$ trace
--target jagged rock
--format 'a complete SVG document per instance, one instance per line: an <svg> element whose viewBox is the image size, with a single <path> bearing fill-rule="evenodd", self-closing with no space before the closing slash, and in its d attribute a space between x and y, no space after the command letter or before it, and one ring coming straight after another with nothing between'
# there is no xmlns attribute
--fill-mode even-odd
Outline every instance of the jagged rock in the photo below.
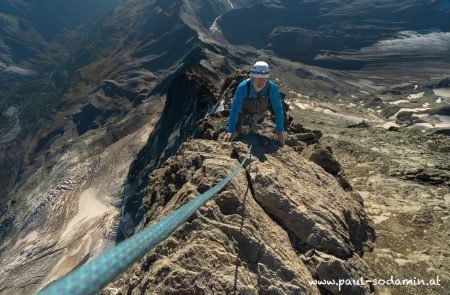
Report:
<svg viewBox="0 0 450 295"><path fill-rule="evenodd" d="M204 137L206 139L208 139L213 140L214 138L214 131L210 129L208 129L205 134Z"/></svg>
<svg viewBox="0 0 450 295"><path fill-rule="evenodd" d="M197 129L194 136L196 138L200 138L212 140L216 140L218 138L218 134L221 132L225 131L225 127L221 128L216 128L206 119L202 119L197 123L199 127Z"/></svg>
<svg viewBox="0 0 450 295"><path fill-rule="evenodd" d="M311 5L311 1L302 1L301 5L293 5L292 1L269 1L262 3L247 1L238 4L225 1L132 1L99 1L109 3L107 7L91 4L101 9L69 9L71 16L82 16L87 22L64 18L58 9L45 9L52 6L51 0L43 7L29 5L27 1L6 1L2 5L2 33L7 33L2 41L2 62L30 66L40 71L34 81L26 77L23 89L18 89L14 81L3 84L8 91L17 90L18 95L0 95L5 98L24 101L29 109L45 111L54 109L60 115L77 114L73 107L91 105L95 107L81 111L77 121L67 121L67 131L72 130L75 124L82 138L71 132L60 141L86 143L86 148L80 148L80 157L75 153L55 153L55 146L42 152L51 160L32 168L42 174L42 178L33 179L25 186L36 191L34 195L22 194L18 203L40 203L49 190L42 189L45 179L52 179L45 172L47 165L54 167L52 158L70 159L71 163L84 162L84 153L92 153L101 160L109 157L118 159L97 172L97 160L93 163L92 175L76 168L87 177L83 184L96 177L101 188L130 184L121 176L102 173L113 170L122 171L129 163L118 163L125 153L100 153L107 147L99 141L114 141L131 133L118 131L111 139L104 139L100 133L116 127L122 129L124 122L152 121L147 114L154 114L157 121L163 105L167 106L167 113L179 120L161 120L155 133L164 135L152 137L157 158L147 166L152 169L179 148L179 144L193 134L193 122L204 115L190 96L194 91L183 91L194 83L173 84L172 97L177 96L192 108L174 102L172 106L162 97L173 80L187 68L208 67L216 78L220 79L224 69L251 62L256 56L254 48L265 48L274 52L267 56L261 52L274 66L274 73L287 81L289 86L310 93L319 92L332 92L332 97L318 93L318 99L326 98L330 104L336 103L335 98L344 98L357 90L369 87L371 93L386 88L387 84L411 84L404 81L431 79L435 75L442 75L434 62L430 63L434 71L410 71L403 80L404 67L396 66L416 61L427 64L419 52L416 59L409 54L399 62L398 54L385 53L374 61L374 45L359 56L352 55L359 49L395 36L396 32L413 31L427 27L442 27L448 25L448 11L443 1L424 1L416 6L415 1L384 3L370 12L379 14L367 20L367 8L347 1L333 1L333 8L330 13L329 3ZM39 286L40 277L45 278L51 269L62 269L65 261L77 265L95 253L91 246L77 244L65 245L58 242L58 246L42 248L34 258L16 267L25 271L6 276L2 269L3 282L16 286L11 292L33 293L32 286ZM13 150L20 146L35 146L27 140L11 147L14 157L9 160L19 163L14 167L2 161L2 178L13 176L0 186L8 188L0 194L20 191L19 179L30 179L29 159L34 162L35 156L29 148L17 153ZM8 254L1 259L6 268L12 268L3 258L12 257L4 249L18 243L5 239L4 233L16 232L22 234L24 216L34 216L33 208L19 208L12 226L0 231L2 239L1 251ZM258 264L258 292L296 292L284 283L280 286L270 285L273 269L268 266ZM169 194L184 183L191 167L182 167L167 174ZM121 77L129 87L123 88L121 83L103 88L95 96L87 97L84 93L106 78L119 83ZM54 121L50 112L49 117L36 116L37 120L28 119L29 134L22 134L21 138L34 138L41 121ZM50 209L49 223L39 222L40 228L46 229L51 225L64 226L65 215ZM267 15L275 10L281 22L249 22L255 16ZM359 69L376 68L367 63L380 66L378 72L387 72L384 80L378 75L364 76L365 70L353 75ZM136 275L129 279L130 286L139 286L134 292L151 290L152 285L140 284L140 276ZM38 238L57 241L63 227L47 233L38 232ZM164 255L154 255L141 270L143 274L156 263L164 263ZM211 20L220 15L218 38L208 33ZM76 199L68 196L73 202L54 206L63 213L77 208ZM83 238L77 240L101 247L102 243L94 240L89 226ZM162 270L161 278L171 280L176 285L184 277ZM147 97L158 105L134 109L135 104ZM214 139L222 131L207 128L204 138ZM36 88L56 88L43 94L28 90L32 81ZM169 250L183 243L173 239L164 243ZM224 198L223 212L233 212L234 206ZM426 50L427 59L439 61L444 59ZM197 188L199 192L208 188L212 182L200 182ZM55 179L69 174L70 170L65 165ZM333 54L314 60L318 53L332 50ZM122 190L117 189L104 195L111 198L121 194ZM124 114L133 113L145 114L141 120ZM8 66L2 64L2 80L10 80L4 70ZM249 284L240 290L250 292L256 288ZM334 71L338 68L352 70L352 74ZM68 254L67 260L60 259L54 253ZM74 252L83 254L83 260L75 260ZM411 21L421 15L429 16L418 22ZM192 274L192 270L182 269L178 274ZM302 29L306 16L309 33ZM246 44L249 46L229 46L227 39L233 44ZM290 61L306 63L318 67L304 66ZM299 80L294 76L303 71L303 79ZM280 157L297 155L294 153L281 153ZM61 196L47 194L57 200L64 200ZM10 287L1 285L0 290L8 292ZM109 10L115 3L120 3L114 11ZM98 104L107 97L109 104ZM131 146L136 140L125 138ZM283 272L287 281L291 272ZM32 248L36 239L25 246ZM138 173L143 171L140 166L135 166ZM388 26L395 19L395 27ZM208 101L194 95L201 102ZM448 81L439 85L446 88ZM58 25L61 21L70 27ZM139 214L145 215L147 211L141 210ZM24 258L17 255L17 262ZM186 291L179 287L179 294ZM304 35L309 38L293 38ZM109 183L112 178L118 183ZM385 71L381 65L388 65ZM122 95L121 89L128 90Z"/></svg>
<svg viewBox="0 0 450 295"><path fill-rule="evenodd" d="M306 143L302 142L297 139L292 135L288 135L285 140L285 144L292 147L292 149L296 151L301 154L301 153L306 147L307 146Z"/></svg>
<svg viewBox="0 0 450 295"><path fill-rule="evenodd" d="M228 116L230 111L234 94L236 89L240 82L247 78L248 76L248 71L244 70L240 70L231 75L230 75L225 78L221 88L221 95L220 95L222 102L223 100L224 109L225 110L221 111L221 115Z"/></svg>
<svg viewBox="0 0 450 295"><path fill-rule="evenodd" d="M368 128L370 127L369 123L364 120L358 123L348 125L347 128Z"/></svg>
<svg viewBox="0 0 450 295"><path fill-rule="evenodd" d="M352 187L350 183L350 182L343 172L344 171L339 171L337 175L335 177L338 182L341 186L343 188L346 190L350 191L354 189Z"/></svg>
<svg viewBox="0 0 450 295"><path fill-rule="evenodd" d="M400 172L395 175L402 179L407 180L415 181L428 184L435 185L450 185L450 172L438 169L425 168L416 168Z"/></svg>
<svg viewBox="0 0 450 295"><path fill-rule="evenodd" d="M313 133L301 133L299 134L291 134L287 136L286 140L286 144L295 147L295 146L299 146L310 145L318 142L319 140L315 134Z"/></svg>
<svg viewBox="0 0 450 295"><path fill-rule="evenodd" d="M432 211L429 207L425 206L423 206L420 210L416 212L411 221L413 223L417 225L427 225L433 222L433 215Z"/></svg>
<svg viewBox="0 0 450 295"><path fill-rule="evenodd" d="M411 116L415 113L408 111L402 111L398 113L396 117L396 122L399 124L406 124L421 123L426 122L418 118Z"/></svg>
<svg viewBox="0 0 450 295"><path fill-rule="evenodd" d="M303 141L306 142L312 140L317 140L315 134L313 133L304 133L300 134L296 134L295 136L299 141Z"/></svg>
<svg viewBox="0 0 450 295"><path fill-rule="evenodd" d="M322 131L318 130L312 130L312 131L315 135L317 140L319 140L322 136Z"/></svg>
<svg viewBox="0 0 450 295"><path fill-rule="evenodd" d="M146 286L151 286L152 294L207 294L212 293L225 294L233 291L236 256L240 253L238 285L238 290L246 294L319 294L317 288L309 286L309 282L312 278L306 267L298 260L292 247L287 233L270 218L248 192L245 223L242 232L239 227L243 210L242 202L248 183L245 171L241 171L228 187L200 210L199 214L181 227L172 237L159 246L115 283L113 288L118 288L126 292L144 292ZM147 226L210 187L230 172L239 161L230 157L233 151L230 145L217 149L217 142L196 139L184 143L179 152L151 174L150 181L153 185L149 187L139 212L143 214L140 226ZM103 294L109 294L107 288Z"/></svg>
<svg viewBox="0 0 450 295"><path fill-rule="evenodd" d="M129 293L170 294L230 294L233 290L237 255L238 259L237 293L242 294L319 294L319 289L310 283L315 275L324 269L336 267L347 271L348 264L355 265L355 272L367 274L367 270L351 261L370 248L375 237L362 205L356 198L342 189L334 178L313 162L306 159L287 146L276 148L253 144L252 162L235 177L226 188L200 209L198 213L161 244L104 290L103 294ZM248 147L244 142L224 143L201 139L191 139L182 144L179 151L149 176L149 186L138 210L131 212L137 230L148 226L208 189L229 173L243 157ZM317 250L328 254L343 266L327 266L325 260L317 265L318 272L311 272L298 255L306 259L304 255L308 250ZM328 275L336 279L345 278L354 272L333 272ZM241 218L245 209L245 218L242 231L240 227ZM245 208L242 204L248 186ZM130 204L136 201L129 199Z"/></svg>
<svg viewBox="0 0 450 295"><path fill-rule="evenodd" d="M386 130L391 131L399 131L399 127L395 126L391 126Z"/></svg>
<svg viewBox="0 0 450 295"><path fill-rule="evenodd" d="M361 195L357 192L356 191L353 191L349 192L349 195L356 201L361 205L364 206L364 200Z"/></svg>
<svg viewBox="0 0 450 295"><path fill-rule="evenodd" d="M293 147L298 146L305 146L307 145L303 142L301 140L298 136L300 134L292 134L288 135L285 141L286 144Z"/></svg>
<svg viewBox="0 0 450 295"><path fill-rule="evenodd" d="M324 147L319 144L313 144L315 145L310 145L302 151L302 156L314 162L320 166L326 171L335 177L341 187L348 191L352 191L352 187L349 181L345 175L339 162L333 156L331 147Z"/></svg>
<svg viewBox="0 0 450 295"><path fill-rule="evenodd" d="M300 154L302 153L306 146L306 143L305 145L301 145L295 146L292 147L294 151L295 151Z"/></svg>
<svg viewBox="0 0 450 295"><path fill-rule="evenodd" d="M236 266L239 270L236 291L241 294L319 294L322 290L310 283L313 278L319 279L317 274L328 267L322 262L311 269L310 260L317 256L316 251L324 252L341 264L341 269L348 270L350 263L356 270L352 272L369 274L364 265L355 263L364 252L371 249L375 234L370 221L364 211L361 197L354 193L338 162L333 157L331 147L323 147L317 144L322 135L321 131L305 128L299 123L288 122L286 146L280 146L270 138L275 126L273 120L266 120L259 125L259 136L243 133L237 141L232 143L219 142L226 132L228 102L223 112L198 120L195 135L183 143L175 155L165 161L148 176L148 185L142 198L128 199L123 208L131 224L135 224L135 232L153 223L190 200L209 189L232 170L244 156L249 145L253 146L251 159L226 188L200 209L198 213L182 226L170 237L103 291L103 294L127 293L134 294L147 292L151 285L152 294L228 294L233 292ZM221 96L230 98L231 89L240 78L239 73L230 79ZM334 272L331 276L337 279L348 277L348 272L342 274ZM241 217L245 211L245 220L241 229ZM139 155L145 158L149 150ZM244 196L247 203L243 206Z"/></svg>
<svg viewBox="0 0 450 295"><path fill-rule="evenodd" d="M305 151L301 154L306 158L314 162L320 166L326 171L335 176L338 172L342 170L342 168L340 164L334 157L330 152L330 151L319 144L309 146Z"/></svg>
<svg viewBox="0 0 450 295"><path fill-rule="evenodd" d="M331 153L329 154L333 154L333 150L331 146L326 146L325 148Z"/></svg>
<svg viewBox="0 0 450 295"><path fill-rule="evenodd" d="M303 125L297 122L294 122L290 125L289 130L295 133L300 133L304 132Z"/></svg>
<svg viewBox="0 0 450 295"><path fill-rule="evenodd" d="M441 128L443 129L438 129L434 131L430 132L434 135L443 135L450 136L450 129L448 128Z"/></svg>

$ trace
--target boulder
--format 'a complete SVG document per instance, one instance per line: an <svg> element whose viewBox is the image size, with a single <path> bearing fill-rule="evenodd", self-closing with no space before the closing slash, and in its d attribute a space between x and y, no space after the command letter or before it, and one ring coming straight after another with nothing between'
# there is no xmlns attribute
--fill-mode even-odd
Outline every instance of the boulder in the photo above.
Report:
<svg viewBox="0 0 450 295"><path fill-rule="evenodd" d="M331 152L320 144L310 145L307 149L305 149L302 155L306 158L314 162L320 166L326 171L335 176L342 170L340 163L335 159Z"/></svg>
<svg viewBox="0 0 450 295"><path fill-rule="evenodd" d="M347 128L369 128L370 126L368 122L364 120L362 121L361 122L348 125Z"/></svg>
<svg viewBox="0 0 450 295"><path fill-rule="evenodd" d="M324 169L327 172L334 176L342 188L348 191L352 191L353 189L340 164L335 158L332 153L332 148L328 146L324 147L319 144L308 145L302 152L301 155L306 158L314 162Z"/></svg>
<svg viewBox="0 0 450 295"><path fill-rule="evenodd" d="M292 132L296 133L300 133L304 132L304 130L302 124L301 124L297 122L294 122L290 125L289 130Z"/></svg>

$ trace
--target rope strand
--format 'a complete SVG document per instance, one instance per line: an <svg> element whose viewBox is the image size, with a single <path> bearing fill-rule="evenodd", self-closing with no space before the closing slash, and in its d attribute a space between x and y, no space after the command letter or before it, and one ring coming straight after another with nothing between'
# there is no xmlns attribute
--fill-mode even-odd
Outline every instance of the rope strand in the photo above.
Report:
<svg viewBox="0 0 450 295"><path fill-rule="evenodd" d="M251 154L251 150L252 146L250 146L242 162L224 179L207 191L179 208L150 227L143 230L120 243L115 247L108 250L92 260L76 269L61 279L51 283L38 293L40 295L81 294L79 295L96 294L105 286L110 283L120 274L137 261L153 248L173 233L179 226L185 222L203 205L220 191L235 177Z"/></svg>
<svg viewBox="0 0 450 295"><path fill-rule="evenodd" d="M248 192L250 188L250 179L249 179L247 183L247 186L243 201L243 208L241 220L240 229L240 233L242 234L246 210L246 200ZM235 265L236 263L234 282L234 290L233 294L236 295L237 290L238 276L239 261L241 252L241 248L239 246L238 254L236 258ZM250 154L248 170L249 176L249 178L251 178L251 162L252 164L251 158L252 160L251 154Z"/></svg>

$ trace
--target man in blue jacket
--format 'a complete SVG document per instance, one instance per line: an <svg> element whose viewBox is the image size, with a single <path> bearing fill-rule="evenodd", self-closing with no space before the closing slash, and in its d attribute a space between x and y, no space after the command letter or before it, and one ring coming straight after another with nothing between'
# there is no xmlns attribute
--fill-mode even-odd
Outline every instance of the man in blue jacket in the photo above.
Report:
<svg viewBox="0 0 450 295"><path fill-rule="evenodd" d="M269 67L267 63L259 60L252 68L250 75L250 79L246 79L239 84L234 95L231 111L229 116L227 132L224 138L225 141L230 141L239 135L243 124L248 125L252 128L255 124L263 122L269 99L275 113L276 121L275 138L282 146L284 143L284 124L283 109L278 88L273 82L269 80Z"/></svg>

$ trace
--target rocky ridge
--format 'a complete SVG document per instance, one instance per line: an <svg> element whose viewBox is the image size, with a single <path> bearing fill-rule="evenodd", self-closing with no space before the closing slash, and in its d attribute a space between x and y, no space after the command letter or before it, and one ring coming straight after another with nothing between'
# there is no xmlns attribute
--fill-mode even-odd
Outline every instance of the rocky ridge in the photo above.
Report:
<svg viewBox="0 0 450 295"><path fill-rule="evenodd" d="M433 17L432 22L416 27L416 20L400 30L435 27L445 32L422 33L397 36L397 29L385 28L394 36L378 35L376 47L362 48L356 55L343 52L320 57L323 64L336 62L361 66L369 59L370 67L352 71L331 70L310 66L278 57L303 51L303 58L312 49L313 53L307 59L323 49L316 46L324 41L315 38L330 29L351 33L353 25L348 25L354 10L343 0L345 9L332 10L342 15L343 23L328 25L320 34L299 28L299 24L276 25L268 31L267 47L228 45L226 38L218 38L222 29L227 36L227 20L233 19L239 11L256 12L258 1L153 1L131 0L122 2L93 28L89 38L77 46L83 48L66 62L49 76L40 77L23 63L14 66L4 59L4 51L0 52L0 92L14 90L12 86L24 79L30 82L23 85L22 96L34 103L26 105L18 102L15 96L11 101L18 104L17 113L9 118L10 102L1 107L8 120L0 120L1 141L6 140L8 144L0 143L0 160L3 168L0 172L0 234L3 238L0 247L0 292L30 293L46 280L55 278L103 250L103 242L115 238L112 228L105 227L104 218L96 218L97 231L93 233L91 224L77 225L77 229L86 229L84 234L80 231L68 241L64 239L54 248L48 246L47 234L53 235L55 241L78 219L76 210L98 190L97 200L112 206L108 211L116 217L122 196L137 195L136 211L148 185L148 174L178 150L182 142L194 135L198 127L196 121L207 113L209 107L221 94L175 86L180 81L190 86L189 77L181 74L188 68L200 64L210 70L209 76L220 80L222 75L259 59L265 59L271 64L273 76L281 79L294 91L320 101L349 108L358 107L372 112L369 118L375 119L382 100L393 104L388 119L403 107L396 104L401 100L408 100L404 107L421 108L428 102L433 110L410 114L408 110L398 113L399 124L424 124L425 114L431 119L429 124L439 123L435 108L445 103L447 98L437 96L447 93L448 82L429 85L440 90L435 94L432 89L422 89L423 80L449 77L448 50L441 52L438 57L428 53L436 47L427 46L425 54L421 51L400 60L378 45L445 35L448 30L448 5L437 18L434 13L425 14ZM317 160L339 181L340 164L327 155L339 156L339 148L332 142L333 150L323 145L324 139L312 131L328 110L319 109L321 113L314 115L313 128L289 134L288 143L295 151ZM428 169L414 171L402 169L391 174L395 179L407 182L409 187L394 185L395 189L410 193L409 183L420 182L446 186L449 174ZM177 96L184 99L184 89L193 95L188 98L186 112L175 113L173 122L167 114L152 134L152 142L141 151L140 160L128 171L128 165L145 142L148 132L158 120L162 107ZM410 237L425 244L449 236L445 227L428 232L426 241L420 233ZM408 9L388 9L395 12L409 11L423 13L423 5L439 5L446 1L436 1L413 6L403 5L414 1L405 0L391 4ZM446 253L432 248L430 256L435 268L444 269ZM208 139L220 139L223 129L205 121ZM76 162L88 170L77 170L82 179L60 178L65 171L71 172ZM19 25L8 18L0 33L8 35ZM310 40L306 47L275 47L305 38ZM386 86L389 90L395 85L405 87L395 98L381 92ZM439 203L432 193L429 198L433 206L443 205L442 199L448 200L448 192L441 189ZM410 245L411 239L401 242L388 236L385 240L394 240L399 252L404 254L402 245ZM132 233L136 228L131 217L129 222L122 222L124 232ZM197 97L202 97L200 110L189 117ZM368 214L371 205L352 177L352 182L365 198ZM66 53L55 47L56 57L66 59ZM365 157L360 164L349 161L348 167L366 166ZM362 153L370 159L374 154L364 146ZM177 109L178 101L166 109L168 114ZM380 261L383 273L389 272L385 260ZM393 222L392 227L401 234L406 231ZM342 144L350 150L359 142ZM416 260L406 265L416 271ZM370 22L357 24L372 30ZM268 1L269 11L279 4ZM406 14L406 19L417 20L416 15ZM47 63L45 56L39 55L44 67ZM24 267L27 260L33 260L33 266ZM44 41L40 37L32 40L40 44ZM386 31L375 23L377 32ZM115 171L112 175L106 172L110 166ZM372 140L372 129L368 129L368 138ZM120 169L116 160L119 156L121 160ZM36 183L44 184L37 187L30 193ZM171 94L165 93L168 87L172 88ZM383 214L390 208L382 206ZM363 5L367 1L352 1ZM128 146L131 152L121 152ZM351 169L346 169L347 175L351 176ZM128 172L131 186L126 180ZM54 220L47 216L60 216ZM110 186L114 191L103 190ZM388 54L378 54L379 49ZM125 137L139 130L130 138ZM355 128L354 132L367 128ZM213 26L214 38L210 35ZM252 32L243 36L254 36Z"/></svg>
<svg viewBox="0 0 450 295"><path fill-rule="evenodd" d="M242 294L300 294L339 293L338 287L331 285L318 287L310 283L315 279L357 279L370 277L371 271L361 258L365 251L371 251L375 233L365 212L362 199L352 188L340 166L333 156L331 148L320 145L321 132L310 130L295 122L287 122L288 143L282 147L269 137L275 125L269 118L265 120L260 131L263 135L243 134L239 142L221 143L228 111L224 109L197 121L195 133L179 144L178 150L149 173L137 176L135 184L141 183L142 194L130 197L124 204L124 214L133 228L128 227L130 234L150 225L180 206L212 187L219 179L225 177L242 159L249 145L253 145L251 161L228 186L171 236L104 290L102 294L210 294L214 293L229 294L235 289ZM343 286L340 294L369 294L374 288L369 285L359 286ZM232 84L240 81L239 74L226 80L223 89L233 90ZM136 162L155 163L149 154L141 152ZM219 91L221 97L226 97L226 91Z"/></svg>

